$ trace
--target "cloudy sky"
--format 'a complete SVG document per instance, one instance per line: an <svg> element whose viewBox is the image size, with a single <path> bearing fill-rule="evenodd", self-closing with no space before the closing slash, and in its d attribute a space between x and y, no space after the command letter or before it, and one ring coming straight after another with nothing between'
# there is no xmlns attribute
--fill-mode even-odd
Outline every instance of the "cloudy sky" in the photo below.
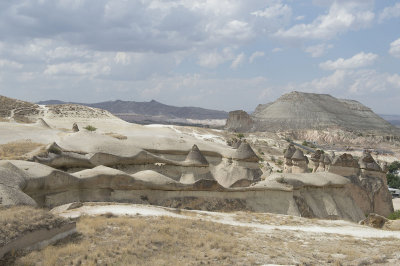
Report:
<svg viewBox="0 0 400 266"><path fill-rule="evenodd" d="M400 2L392 0L306 0L302 1L288 0L121 0L16 0L12 1L0 1L0 95L32 101L51 99L84 102L94 102L118 99L140 101L155 99L167 104L182 106L198 106L228 111L238 109L252 111L260 103L267 103L292 90L330 94L336 97L356 99L382 114L400 114Z"/></svg>

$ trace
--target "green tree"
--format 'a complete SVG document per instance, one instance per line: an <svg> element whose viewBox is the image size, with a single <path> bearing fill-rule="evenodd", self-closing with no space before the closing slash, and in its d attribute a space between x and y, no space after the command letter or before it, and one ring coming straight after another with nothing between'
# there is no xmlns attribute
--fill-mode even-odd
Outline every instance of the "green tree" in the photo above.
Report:
<svg viewBox="0 0 400 266"><path fill-rule="evenodd" d="M395 161L391 163L388 168L389 168L389 173L393 173L400 169L400 163L399 161Z"/></svg>

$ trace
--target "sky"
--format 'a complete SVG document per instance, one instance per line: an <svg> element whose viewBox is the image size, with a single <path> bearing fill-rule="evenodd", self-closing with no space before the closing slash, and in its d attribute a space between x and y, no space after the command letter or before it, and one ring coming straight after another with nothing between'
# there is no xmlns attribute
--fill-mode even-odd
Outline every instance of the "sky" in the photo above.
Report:
<svg viewBox="0 0 400 266"><path fill-rule="evenodd" d="M306 0L302 1L290 0L139 0L135 1L119 0L14 0L0 2L0 95L26 100L33 102L52 99L89 103L112 100L148 101L154 99L163 103L178 106L195 106L228 111L240 109L252 112L257 105L274 101L283 94L294 90L298 91L330 94L335 97L357 100L381 114L400 114L400 2L389 0Z"/></svg>

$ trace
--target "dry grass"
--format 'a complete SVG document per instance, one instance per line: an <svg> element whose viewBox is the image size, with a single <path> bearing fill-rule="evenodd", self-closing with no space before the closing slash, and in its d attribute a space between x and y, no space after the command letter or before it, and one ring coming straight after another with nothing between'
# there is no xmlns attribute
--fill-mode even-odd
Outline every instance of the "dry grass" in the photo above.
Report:
<svg viewBox="0 0 400 266"><path fill-rule="evenodd" d="M261 231L247 227L231 226L203 220L203 216L197 217L192 216L188 219L165 217L116 217L110 214L97 217L84 216L77 221L77 227L80 235L40 251L33 252L15 260L15 265L167 265L198 265L202 264L221 265L258 265L262 264L317 265L373 265L377 264L392 265L400 265L400 239L367 239L331 234L281 230ZM270 214L264 217L258 216L254 218L269 223L278 224L282 217ZM251 216L251 212L246 215Z"/></svg>
<svg viewBox="0 0 400 266"><path fill-rule="evenodd" d="M34 151L40 148L44 148L46 146L45 145L27 140L23 141L17 141L4 144L0 144L0 159L10 160L15 159L26 159L26 155L29 153Z"/></svg>
<svg viewBox="0 0 400 266"><path fill-rule="evenodd" d="M117 139L122 140L126 140L127 138L127 136L116 133L110 132L109 133L105 133L105 135L110 136Z"/></svg>
<svg viewBox="0 0 400 266"><path fill-rule="evenodd" d="M82 235L69 243L61 243L56 246L51 246L41 251L31 253L15 261L15 265L31 265L35 264L54 265L76 265L81 264L90 265L195 265L203 263L224 265L245 264L249 262L246 256L246 242L241 242L236 234L245 235L245 229L203 221L160 217L147 218L141 217L101 217L81 217L77 224L78 230Z"/></svg>
<svg viewBox="0 0 400 266"><path fill-rule="evenodd" d="M53 215L45 210L26 206L19 206L10 208L4 207L0 207L0 246L2 246L26 232L32 231L43 228L57 227L60 225L64 224L67 220Z"/></svg>
<svg viewBox="0 0 400 266"><path fill-rule="evenodd" d="M9 120L5 118L0 117L0 122L9 122Z"/></svg>

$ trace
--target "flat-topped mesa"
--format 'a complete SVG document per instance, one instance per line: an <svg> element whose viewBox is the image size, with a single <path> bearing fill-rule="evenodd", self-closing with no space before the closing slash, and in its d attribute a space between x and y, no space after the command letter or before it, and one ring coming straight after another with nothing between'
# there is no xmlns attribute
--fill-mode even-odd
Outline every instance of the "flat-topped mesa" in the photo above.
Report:
<svg viewBox="0 0 400 266"><path fill-rule="evenodd" d="M236 132L245 132L249 131L253 128L254 124L253 120L252 119L249 114L242 110L235 110L237 111L233 111L229 112L229 114L225 127L226 130L228 130Z"/></svg>
<svg viewBox="0 0 400 266"><path fill-rule="evenodd" d="M206 158L203 156L198 147L195 143L192 147L185 160L185 164L187 164L191 166L205 167L209 166L209 164Z"/></svg>
<svg viewBox="0 0 400 266"><path fill-rule="evenodd" d="M329 168L329 172L330 172L343 176L347 177L354 176L358 176L360 172L360 167L356 159L355 160L351 154L349 154L345 153L341 155L336 157L335 158Z"/></svg>
<svg viewBox="0 0 400 266"><path fill-rule="evenodd" d="M252 162L258 162L259 160L259 158L249 144L245 141L243 141L240 145L238 149L236 151L233 158L234 159L241 161Z"/></svg>

